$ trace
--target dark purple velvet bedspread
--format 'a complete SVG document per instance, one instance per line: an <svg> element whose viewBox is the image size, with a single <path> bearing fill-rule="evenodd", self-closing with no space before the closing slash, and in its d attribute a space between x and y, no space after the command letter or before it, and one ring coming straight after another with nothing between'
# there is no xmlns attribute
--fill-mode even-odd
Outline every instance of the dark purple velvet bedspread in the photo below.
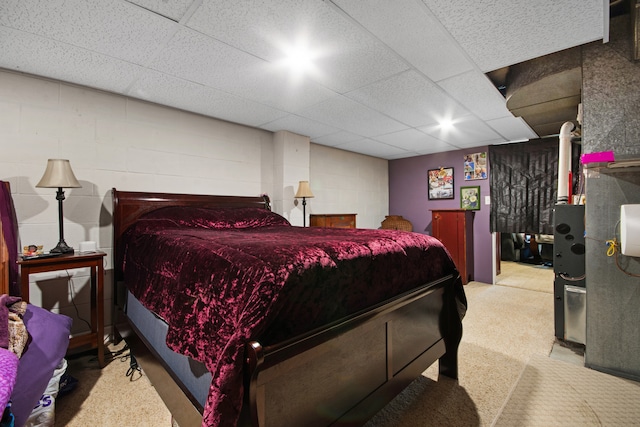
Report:
<svg viewBox="0 0 640 427"><path fill-rule="evenodd" d="M273 344L363 309L426 283L455 272L455 265L439 240L422 234L388 230L311 228L292 227L283 217L265 210L253 209L207 209L163 208L140 219L123 235L122 262L127 287L146 307L165 319L169 326L167 343L170 348L204 363L213 375L203 419L203 426L235 425L242 403L242 371L244 344L254 339L265 345Z"/></svg>

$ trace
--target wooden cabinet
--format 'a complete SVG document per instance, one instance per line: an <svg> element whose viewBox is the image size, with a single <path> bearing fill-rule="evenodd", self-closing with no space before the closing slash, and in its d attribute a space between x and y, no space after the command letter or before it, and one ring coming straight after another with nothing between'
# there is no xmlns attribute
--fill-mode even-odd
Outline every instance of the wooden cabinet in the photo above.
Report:
<svg viewBox="0 0 640 427"><path fill-rule="evenodd" d="M337 228L356 228L356 214L310 214L310 226L324 227Z"/></svg>
<svg viewBox="0 0 640 427"><path fill-rule="evenodd" d="M442 242L450 253L462 278L462 283L465 284L473 280L474 267L473 256L473 218L474 212L469 210L453 209L445 210L432 210L432 235Z"/></svg>

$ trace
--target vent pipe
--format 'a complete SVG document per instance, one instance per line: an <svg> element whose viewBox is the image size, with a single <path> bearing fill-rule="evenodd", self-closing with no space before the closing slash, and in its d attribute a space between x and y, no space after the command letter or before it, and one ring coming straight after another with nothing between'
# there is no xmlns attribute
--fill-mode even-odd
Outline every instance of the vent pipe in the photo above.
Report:
<svg viewBox="0 0 640 427"><path fill-rule="evenodd" d="M565 122L561 128L559 136L559 149L558 172L558 181L557 204L569 204L569 172L571 169L571 132L575 129L575 125L571 122Z"/></svg>

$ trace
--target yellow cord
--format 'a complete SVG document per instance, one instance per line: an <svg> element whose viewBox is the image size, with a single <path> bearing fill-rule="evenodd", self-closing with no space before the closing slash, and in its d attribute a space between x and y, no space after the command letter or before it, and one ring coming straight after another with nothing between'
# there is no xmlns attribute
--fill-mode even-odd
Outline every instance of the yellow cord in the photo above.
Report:
<svg viewBox="0 0 640 427"><path fill-rule="evenodd" d="M606 243L608 247L607 250L607 256L611 257L615 255L616 253L618 244L616 239L614 238L615 239L606 240Z"/></svg>

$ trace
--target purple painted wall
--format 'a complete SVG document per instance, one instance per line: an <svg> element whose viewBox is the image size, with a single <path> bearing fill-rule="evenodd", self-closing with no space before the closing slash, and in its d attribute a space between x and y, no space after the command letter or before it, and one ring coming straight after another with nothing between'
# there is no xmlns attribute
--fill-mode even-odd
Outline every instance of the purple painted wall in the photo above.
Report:
<svg viewBox="0 0 640 427"><path fill-rule="evenodd" d="M431 235L431 209L453 209L460 208L460 186L480 186L480 210L475 211L473 227L474 235L474 280L486 283L492 283L492 245L489 225L490 221L490 206L485 204L485 197L490 194L489 179L464 181L464 155L488 151L488 146L473 148L389 161L389 215L400 215L412 222L414 231ZM428 200L427 170L441 167L454 167L454 199L438 200ZM489 161L487 167L490 175L490 166Z"/></svg>

